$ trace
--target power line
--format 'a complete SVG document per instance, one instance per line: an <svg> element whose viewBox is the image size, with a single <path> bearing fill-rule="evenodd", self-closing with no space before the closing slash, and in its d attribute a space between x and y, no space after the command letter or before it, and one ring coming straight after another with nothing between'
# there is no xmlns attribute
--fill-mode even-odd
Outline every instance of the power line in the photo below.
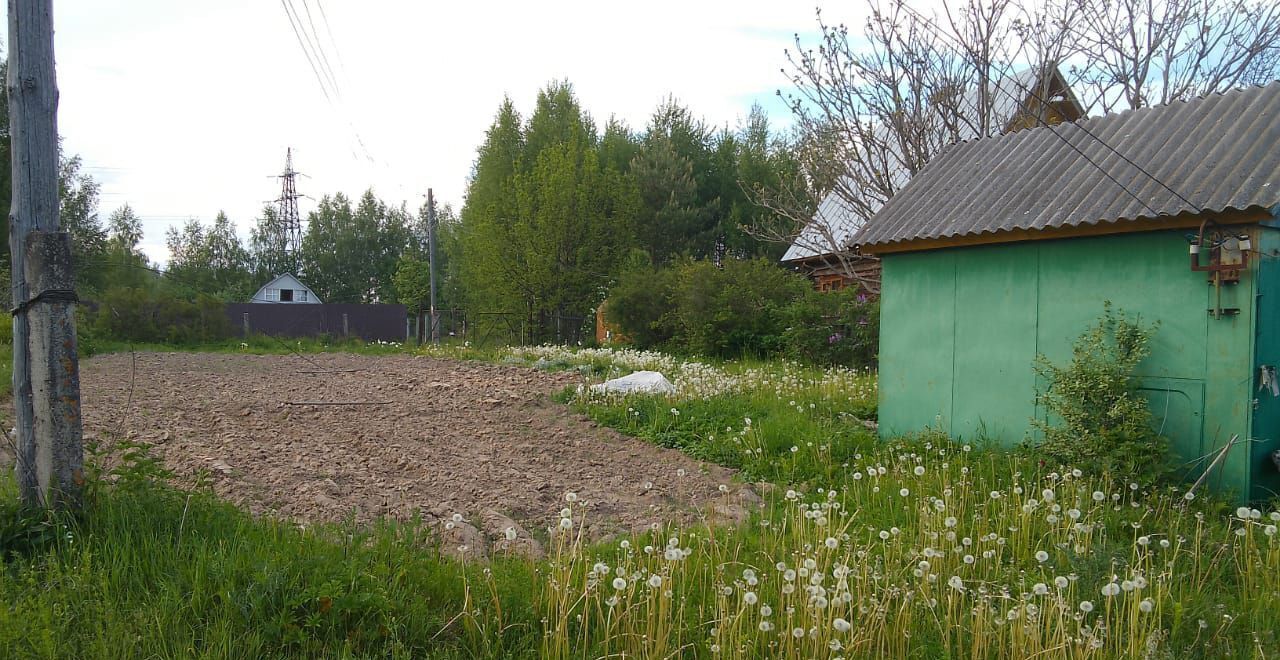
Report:
<svg viewBox="0 0 1280 660"><path fill-rule="evenodd" d="M319 11L322 17L322 21L326 29L330 42L334 46L335 57L339 63L339 67L345 77L346 71L345 64L341 55L341 51L335 38L321 0L315 0Z"/></svg>
<svg viewBox="0 0 1280 660"><path fill-rule="evenodd" d="M281 4L285 11L298 42L303 51L308 63L312 70L327 102L333 103L324 80L316 66L299 30L298 26L295 22L295 18L290 10L290 6L286 0L281 0Z"/></svg>
<svg viewBox="0 0 1280 660"><path fill-rule="evenodd" d="M336 79L332 75L331 71L326 65L327 61L323 56L322 48L317 38L314 38L312 32L309 32L301 14L291 0L285 0L287 9L295 20L298 31L305 42L305 47L309 50L320 73L327 80L329 87L335 98L340 98L340 93Z"/></svg>
<svg viewBox="0 0 1280 660"><path fill-rule="evenodd" d="M316 29L306 0L301 0L307 17L305 25L292 0L281 0L282 7L285 11L296 38L306 57L320 86L326 100L330 106L341 113L366 160L375 162L346 108L338 82L329 63L322 42ZM353 159L359 160L359 156L353 151ZM321 14L328 30L327 18ZM329 29L330 38L332 42L332 33ZM311 31L306 30L309 24Z"/></svg>
<svg viewBox="0 0 1280 660"><path fill-rule="evenodd" d="M314 50L318 53L324 69L326 70L337 97L341 101L342 95L337 79L329 62L328 58L313 21L311 12L307 0L300 0L305 11L308 25L310 27L311 35L314 39Z"/></svg>

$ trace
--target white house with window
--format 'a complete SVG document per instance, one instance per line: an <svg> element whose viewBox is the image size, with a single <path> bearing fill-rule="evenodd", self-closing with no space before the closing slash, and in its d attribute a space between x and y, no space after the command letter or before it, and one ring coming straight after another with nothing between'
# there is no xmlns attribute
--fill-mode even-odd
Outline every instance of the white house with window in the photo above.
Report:
<svg viewBox="0 0 1280 660"><path fill-rule="evenodd" d="M318 304L322 302L311 289L302 283L292 274L287 273L278 276L267 283L255 293L250 302L255 303L281 303L304 304Z"/></svg>

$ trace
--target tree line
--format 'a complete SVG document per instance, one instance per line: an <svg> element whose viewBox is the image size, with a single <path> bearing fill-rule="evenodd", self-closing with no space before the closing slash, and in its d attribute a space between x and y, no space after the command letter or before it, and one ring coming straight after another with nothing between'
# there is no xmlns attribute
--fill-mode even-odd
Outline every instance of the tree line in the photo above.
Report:
<svg viewBox="0 0 1280 660"><path fill-rule="evenodd" d="M804 185L786 136L771 130L764 111L755 106L740 127L712 127L672 98L660 103L641 132L612 117L601 129L582 107L569 81L555 81L540 91L526 120L508 97L500 105L478 153L459 220L457 261L463 299L469 308L518 316L536 339L553 339L566 318L577 323L600 303L625 267L638 261L659 267L678 260L777 259L785 246L757 239L744 228L771 222L772 214L750 200L753 188Z"/></svg>
<svg viewBox="0 0 1280 660"><path fill-rule="evenodd" d="M505 98L478 152L461 214L447 204L437 207L437 306L511 315L526 323L533 340L552 339L552 323L585 323L627 264L665 265L681 259L779 258L783 246L755 239L743 227L767 222L766 212L749 199L752 186L786 186L799 175L785 137L772 131L762 110L754 108L740 127L713 127L673 99L663 100L640 132L613 118L601 130L582 108L569 82L553 82L540 92L527 121ZM211 222L193 218L165 232L169 261L161 268L141 252L142 222L127 203L100 218L100 186L73 156L63 161L61 222L72 235L81 298L93 300L138 301L140 293L229 302L247 301L262 284L284 271L296 274L325 302L404 303L416 312L428 302L428 209L386 203L369 190L355 200L340 192L323 196L307 215L299 253L286 252L276 207L264 206L243 241L230 217L220 211ZM7 159L0 170L7 177Z"/></svg>

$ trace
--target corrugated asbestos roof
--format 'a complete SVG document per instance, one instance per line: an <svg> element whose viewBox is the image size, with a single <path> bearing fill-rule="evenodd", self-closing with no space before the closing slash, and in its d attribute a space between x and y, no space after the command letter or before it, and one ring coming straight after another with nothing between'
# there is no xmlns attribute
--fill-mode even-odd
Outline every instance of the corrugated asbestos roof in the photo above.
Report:
<svg viewBox="0 0 1280 660"><path fill-rule="evenodd" d="M852 238L866 223L866 219L840 195L839 185L822 200L813 219L801 232L782 257L783 262L794 261L834 252L836 246L843 250L849 246ZM1027 90L1037 88L1041 83L1039 70L1033 68L1020 71L994 82L989 89L990 116L994 125L1007 125L1021 110L1020 104L1030 96ZM889 174L895 188L900 190L910 179L910 174L903 162L901 154L891 152L891 167L895 168ZM967 90L959 107L971 109L970 114L977 114L981 102L980 89L976 86ZM896 143L888 126L879 126L875 129L877 142L885 145L892 151ZM961 124L962 139L970 139L978 137L971 124ZM848 189L857 186L846 178L841 187Z"/></svg>
<svg viewBox="0 0 1280 660"><path fill-rule="evenodd" d="M781 259L785 262L804 259L823 254L832 254L834 245L847 245L849 240L864 226L865 221L857 211L849 207L843 196L838 191L832 190L821 202L814 217L795 239Z"/></svg>
<svg viewBox="0 0 1280 660"><path fill-rule="evenodd" d="M1164 217L1186 212L1239 210L1280 205L1280 83L1266 85L1061 125L1052 128L1096 163L1097 167L1044 127L952 145L935 158L875 215L853 240L865 248L917 240L992 235L1007 231L1073 227ZM1186 203L1102 144L1112 147L1192 203ZM1139 197L1143 204L1107 177L1107 173Z"/></svg>

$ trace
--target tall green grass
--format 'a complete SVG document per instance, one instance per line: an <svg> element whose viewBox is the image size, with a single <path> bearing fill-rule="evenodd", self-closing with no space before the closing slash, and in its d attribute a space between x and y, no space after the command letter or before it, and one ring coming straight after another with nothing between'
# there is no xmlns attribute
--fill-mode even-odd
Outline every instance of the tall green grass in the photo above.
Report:
<svg viewBox="0 0 1280 660"><path fill-rule="evenodd" d="M649 364L663 368L685 387L678 394L617 397L570 391L565 400L607 425L741 469L765 498L762 506L740 526L672 525L597 543L580 535L595 508L568 493L558 521L549 521L548 557L539 563L501 558L481 567L441 560L427 531L411 523L307 527L251 517L203 492L184 493L147 483L144 462L110 486L98 481L82 520L49 520L0 509L0 547L11 548L0 576L0 657L131 657L996 658L1275 657L1280 654L1280 536L1277 503L1237 509L1174 487L1153 490L990 448L962 445L939 436L875 442L861 422L873 413L874 384L866 373L820 373L789 364L683 365L654 355L558 354L520 351L500 359L551 369L580 369L601 378ZM728 491L709 506L739 504ZM678 472L653 478L675 481L690 475Z"/></svg>
<svg viewBox="0 0 1280 660"><path fill-rule="evenodd" d="M525 656L537 641L529 624L534 620L529 590L535 568L524 563L497 561L485 567L462 565L440 557L429 534L416 524L387 522L362 529L351 525L303 527L286 522L254 518L205 492L183 493L163 486L101 487L79 519L46 519L17 511L10 479L0 489L0 620L0 658L73 658L420 657L459 658ZM471 607L469 584L482 584L488 579L503 588L506 614L526 623L497 635L483 634L459 615Z"/></svg>

